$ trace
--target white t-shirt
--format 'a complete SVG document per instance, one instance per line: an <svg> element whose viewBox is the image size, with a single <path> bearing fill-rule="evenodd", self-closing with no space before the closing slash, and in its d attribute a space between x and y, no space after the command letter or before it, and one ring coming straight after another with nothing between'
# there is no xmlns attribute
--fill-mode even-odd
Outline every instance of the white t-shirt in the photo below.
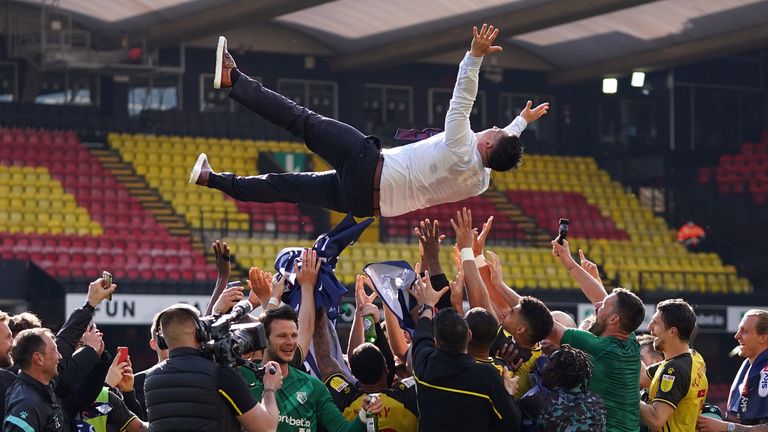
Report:
<svg viewBox="0 0 768 432"><path fill-rule="evenodd" d="M469 117L477 94L479 70L483 57L473 57L467 52L459 67L458 77L446 116L444 132L409 145L383 150L384 159L380 185L380 211L382 216L391 217L440 204L459 201L483 193L489 186L491 169L484 167L480 154L477 149L475 133L471 130ZM528 124L519 115L504 129L518 137Z"/></svg>

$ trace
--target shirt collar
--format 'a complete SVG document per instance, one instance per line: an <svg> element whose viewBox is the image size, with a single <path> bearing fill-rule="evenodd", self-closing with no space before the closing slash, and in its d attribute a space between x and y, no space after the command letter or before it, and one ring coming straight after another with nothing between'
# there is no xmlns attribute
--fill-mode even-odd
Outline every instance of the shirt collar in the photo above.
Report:
<svg viewBox="0 0 768 432"><path fill-rule="evenodd" d="M31 376L22 371L18 375L19 379L25 383L31 386L36 390L42 394L46 396L48 391L47 389L48 385L44 384Z"/></svg>
<svg viewBox="0 0 768 432"><path fill-rule="evenodd" d="M174 348L170 350L169 354L169 358L184 356L192 356L205 357L201 351L197 348L185 347L180 347L178 348Z"/></svg>

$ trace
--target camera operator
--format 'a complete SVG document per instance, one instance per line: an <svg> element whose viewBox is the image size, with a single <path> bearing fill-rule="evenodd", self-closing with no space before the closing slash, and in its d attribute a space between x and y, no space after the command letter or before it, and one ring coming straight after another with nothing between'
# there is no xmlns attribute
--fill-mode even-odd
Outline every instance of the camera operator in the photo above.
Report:
<svg viewBox="0 0 768 432"><path fill-rule="evenodd" d="M279 414L275 394L282 384L282 374L270 372L279 370L279 365L271 361L264 366L275 368L264 375L264 390L262 402L258 404L251 394L248 385L234 369L219 364L205 357L200 346L205 342L205 333L197 310L189 305L176 304L165 309L159 317L160 333L157 339L161 349L170 348L169 358L148 371L145 383L145 395L151 431L183 430L188 431L240 431L241 424L247 431L273 431L277 428Z"/></svg>

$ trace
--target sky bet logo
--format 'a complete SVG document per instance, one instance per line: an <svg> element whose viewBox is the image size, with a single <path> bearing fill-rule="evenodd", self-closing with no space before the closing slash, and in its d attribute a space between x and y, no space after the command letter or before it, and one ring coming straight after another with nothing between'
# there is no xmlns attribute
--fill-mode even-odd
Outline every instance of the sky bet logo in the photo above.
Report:
<svg viewBox="0 0 768 432"><path fill-rule="evenodd" d="M307 430L311 430L311 421L304 419L295 419L286 415L282 415L279 417L279 421L288 425L292 426L296 426L302 428L307 428Z"/></svg>
<svg viewBox="0 0 768 432"><path fill-rule="evenodd" d="M759 388L758 393L760 397L764 397L768 396L768 365L761 370L760 375Z"/></svg>

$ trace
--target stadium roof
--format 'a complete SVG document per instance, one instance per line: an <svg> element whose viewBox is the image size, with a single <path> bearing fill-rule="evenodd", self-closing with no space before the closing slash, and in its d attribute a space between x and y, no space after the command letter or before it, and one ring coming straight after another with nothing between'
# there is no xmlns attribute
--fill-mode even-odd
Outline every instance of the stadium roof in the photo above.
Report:
<svg viewBox="0 0 768 432"><path fill-rule="evenodd" d="M439 55L466 48L470 26L486 21L502 28L503 45L520 55L521 67L547 70L552 83L565 83L608 74L621 74L636 70L650 70L669 67L702 59L768 46L768 0L332 0L56 0L56 5L75 14L82 23L97 28L117 28L133 32L144 32L151 43L162 45L218 34L222 29L249 28L267 24L300 33L321 43L332 50L331 67L337 70L364 70ZM41 4L41 0L19 0L26 3Z"/></svg>

